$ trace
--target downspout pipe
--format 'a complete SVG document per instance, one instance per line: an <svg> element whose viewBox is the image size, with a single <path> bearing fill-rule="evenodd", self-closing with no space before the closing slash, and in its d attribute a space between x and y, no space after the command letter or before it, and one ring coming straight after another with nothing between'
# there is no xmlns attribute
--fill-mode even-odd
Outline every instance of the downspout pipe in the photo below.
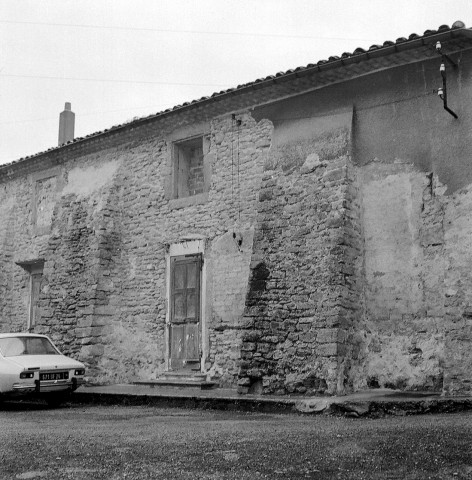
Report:
<svg viewBox="0 0 472 480"><path fill-rule="evenodd" d="M449 61L453 66L457 67L457 65L452 60L452 59L441 51L441 43L437 42L436 46L436 50L440 53L442 58L442 62L440 67L440 71L442 78L442 89L441 86L438 90L438 95L443 101L443 105L444 109L456 119L458 119L458 115L448 107L447 102L447 90L446 61Z"/></svg>

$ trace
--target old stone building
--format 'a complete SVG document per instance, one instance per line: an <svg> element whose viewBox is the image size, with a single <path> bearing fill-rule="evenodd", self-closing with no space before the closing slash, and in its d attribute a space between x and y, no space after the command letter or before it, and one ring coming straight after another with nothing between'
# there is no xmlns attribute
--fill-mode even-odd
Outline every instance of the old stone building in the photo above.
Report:
<svg viewBox="0 0 472 480"><path fill-rule="evenodd" d="M336 394L376 387L442 391L447 394L471 394L472 369L472 30L459 23L407 37L284 72L81 138L70 140L74 127L61 125L60 146L0 167L0 331L31 331L49 334L63 351L87 363L91 382L104 383L158 380L170 372L200 377L247 392L318 394ZM74 121L68 104L62 121Z"/></svg>

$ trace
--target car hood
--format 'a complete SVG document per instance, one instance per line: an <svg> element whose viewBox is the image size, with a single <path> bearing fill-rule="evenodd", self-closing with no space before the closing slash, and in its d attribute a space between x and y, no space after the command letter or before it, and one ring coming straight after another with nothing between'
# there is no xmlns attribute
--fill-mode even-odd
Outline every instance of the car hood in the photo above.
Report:
<svg viewBox="0 0 472 480"><path fill-rule="evenodd" d="M85 367L82 363L72 359L63 355L23 355L8 357L6 359L11 362L26 369L30 368L51 369L51 370L58 369L83 368Z"/></svg>

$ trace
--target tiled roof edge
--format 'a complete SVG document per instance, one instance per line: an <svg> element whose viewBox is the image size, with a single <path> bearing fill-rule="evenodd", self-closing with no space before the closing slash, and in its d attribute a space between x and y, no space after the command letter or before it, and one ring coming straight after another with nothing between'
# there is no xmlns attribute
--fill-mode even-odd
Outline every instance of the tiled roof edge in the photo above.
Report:
<svg viewBox="0 0 472 480"><path fill-rule="evenodd" d="M472 38L472 29L465 28L465 24L457 20L452 26L442 25L436 30L426 30L422 36L412 33L408 38L402 37L397 38L395 42L391 41L384 41L382 45L373 45L367 49L357 48L351 53L346 51L340 56L331 56L326 60L321 60L316 63L278 73L244 84L205 96L195 100L140 118L80 137L59 146L52 147L48 149L19 159L0 166L0 173L25 161L78 144L109 133L147 123L158 118L186 110L231 95L239 94L250 89L261 88L267 84L288 81L292 78L307 75L317 70L322 71L335 68L366 59L388 55L394 51L403 51L421 46L440 40L465 36Z"/></svg>

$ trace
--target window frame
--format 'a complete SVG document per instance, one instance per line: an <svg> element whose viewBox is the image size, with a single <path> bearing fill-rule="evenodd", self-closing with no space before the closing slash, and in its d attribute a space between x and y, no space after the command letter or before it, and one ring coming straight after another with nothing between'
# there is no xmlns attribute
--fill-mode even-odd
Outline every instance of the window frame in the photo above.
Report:
<svg viewBox="0 0 472 480"><path fill-rule="evenodd" d="M43 265L39 266L35 266L31 269L30 274L30 286L28 322L28 330L32 330L37 323L36 312L35 308L39 309L39 318L41 317L39 307L39 301L41 293L41 286L44 278L43 271ZM37 296L35 299L35 286L38 285Z"/></svg>
<svg viewBox="0 0 472 480"><path fill-rule="evenodd" d="M210 136L210 125L207 121L202 123L180 128L168 135L166 139L168 146L168 169L166 177L165 191L165 195L171 209L179 209L208 202L211 182L212 169L212 165L214 161L214 155L210 149L211 145ZM203 156L203 192L187 196L178 196L178 191L177 187L178 181L178 151L179 145L194 141L199 138L202 138Z"/></svg>
<svg viewBox="0 0 472 480"><path fill-rule="evenodd" d="M34 309L38 302L41 294L41 285L44 279L44 267L45 259L37 259L23 262L16 262L16 264L25 270L29 274L28 283L28 302L27 325L27 330L31 331L38 322L35 322ZM34 301L34 292L35 278L39 278L39 285L37 302Z"/></svg>
<svg viewBox="0 0 472 480"><path fill-rule="evenodd" d="M173 193L172 195L174 199L180 199L197 196L205 192L205 140L203 135L199 135L197 136L173 143L173 153L172 157L173 173ZM189 188L190 164L192 157L189 156L189 151L194 148L201 148L202 152L202 158L201 165L203 176L203 180L202 191L197 193L191 193Z"/></svg>

